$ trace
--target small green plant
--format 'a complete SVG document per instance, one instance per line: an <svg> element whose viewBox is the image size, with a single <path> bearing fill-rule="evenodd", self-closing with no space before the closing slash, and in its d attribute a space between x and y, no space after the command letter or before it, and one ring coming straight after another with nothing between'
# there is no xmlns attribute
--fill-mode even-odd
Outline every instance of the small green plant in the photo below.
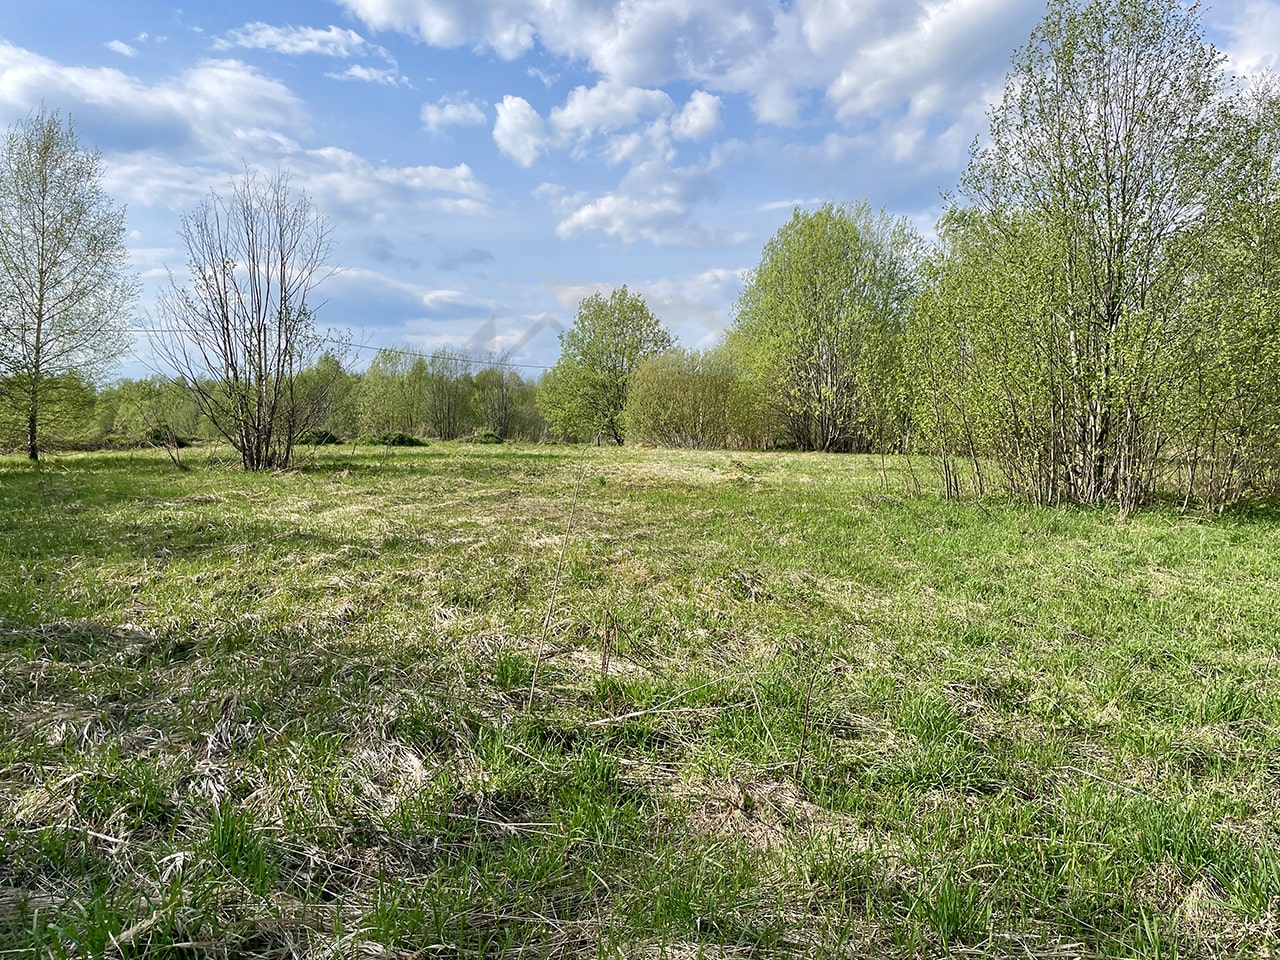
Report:
<svg viewBox="0 0 1280 960"><path fill-rule="evenodd" d="M363 445L372 446L395 447L419 447L426 446L426 442L420 438L403 432L386 432L364 436L360 441Z"/></svg>
<svg viewBox="0 0 1280 960"><path fill-rule="evenodd" d="M299 437L297 443L303 446L313 446L338 445L342 443L342 439L328 430L312 430L304 433Z"/></svg>

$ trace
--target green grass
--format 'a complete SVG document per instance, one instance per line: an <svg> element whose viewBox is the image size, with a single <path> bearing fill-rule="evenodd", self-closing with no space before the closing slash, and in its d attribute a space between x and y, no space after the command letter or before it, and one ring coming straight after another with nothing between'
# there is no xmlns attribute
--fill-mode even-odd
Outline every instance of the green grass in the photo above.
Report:
<svg viewBox="0 0 1280 960"><path fill-rule="evenodd" d="M251 477L194 455L189 473L143 453L0 461L0 957L777 957L956 956L1258 957L1280 943L1280 513L1264 507L1209 521L1158 510L1123 519L1110 512L953 503L916 495L909 465L838 456L442 445L417 450L327 451L300 471ZM567 544L564 537L579 474L584 478Z"/></svg>

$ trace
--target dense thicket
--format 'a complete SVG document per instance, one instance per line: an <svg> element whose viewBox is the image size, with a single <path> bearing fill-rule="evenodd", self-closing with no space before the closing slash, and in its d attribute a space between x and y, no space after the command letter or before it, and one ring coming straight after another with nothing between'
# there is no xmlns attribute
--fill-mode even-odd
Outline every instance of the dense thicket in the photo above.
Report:
<svg viewBox="0 0 1280 960"><path fill-rule="evenodd" d="M792 444L802 449L868 452L900 447L904 436L901 364L901 350L914 290L918 239L908 223L861 205L824 205L813 211L795 210L791 218L765 246L760 264L747 278L729 334L730 346L758 383L774 418Z"/></svg>
<svg viewBox="0 0 1280 960"><path fill-rule="evenodd" d="M1111 501L1127 508L1154 497L1186 451L1178 390L1190 372L1196 328L1189 311L1189 277L1197 269L1206 216L1224 88L1219 55L1203 39L1196 13L1174 0L1099 0L1086 4L1055 2L1025 48L1016 55L1002 102L992 111L990 143L974 153L961 190L971 209L949 216L932 270L933 287L916 313L924 328L916 336L925 378L926 429L944 458L965 454L980 477L986 457L1012 491L1038 503Z"/></svg>

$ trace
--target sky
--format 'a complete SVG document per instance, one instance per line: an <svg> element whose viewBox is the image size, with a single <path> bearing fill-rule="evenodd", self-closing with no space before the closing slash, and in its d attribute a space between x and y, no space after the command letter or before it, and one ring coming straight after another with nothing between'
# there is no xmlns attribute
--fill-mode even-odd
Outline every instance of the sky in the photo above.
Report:
<svg viewBox="0 0 1280 960"><path fill-rule="evenodd" d="M571 326L581 297L624 284L644 295L655 313L687 348L711 346L729 322L744 276L795 206L863 201L908 218L927 236L1001 93L1010 58L1045 12L1038 0L243 0L175 6L148 0L0 0L0 122L7 126L44 107L72 117L82 144L102 152L107 191L127 208L131 262L144 283L136 321L143 326L169 273L183 279L186 257L178 236L179 218L248 169L288 172L334 226L333 273L320 289L319 325L352 332L351 364L361 368L379 346L507 352L533 376L558 356L557 332ZM1241 75L1275 67L1280 45L1280 0L1220 0L1202 8L1207 33ZM140 377L155 365L144 336L118 372Z"/></svg>

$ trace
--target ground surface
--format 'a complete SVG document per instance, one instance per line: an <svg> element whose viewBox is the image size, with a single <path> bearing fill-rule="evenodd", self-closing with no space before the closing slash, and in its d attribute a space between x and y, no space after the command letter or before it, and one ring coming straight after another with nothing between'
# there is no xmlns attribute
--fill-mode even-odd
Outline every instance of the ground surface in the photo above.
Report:
<svg viewBox="0 0 1280 960"><path fill-rule="evenodd" d="M907 466L847 457L440 445L413 451L334 453L290 474L249 476L201 461L184 474L149 453L54 458L37 471L18 459L0 459L0 956L526 957L919 956L1268 956L1280 933L1280 514L1259 509L1209 521L1156 510L1124 521L1110 512L951 504L914 494Z"/></svg>

